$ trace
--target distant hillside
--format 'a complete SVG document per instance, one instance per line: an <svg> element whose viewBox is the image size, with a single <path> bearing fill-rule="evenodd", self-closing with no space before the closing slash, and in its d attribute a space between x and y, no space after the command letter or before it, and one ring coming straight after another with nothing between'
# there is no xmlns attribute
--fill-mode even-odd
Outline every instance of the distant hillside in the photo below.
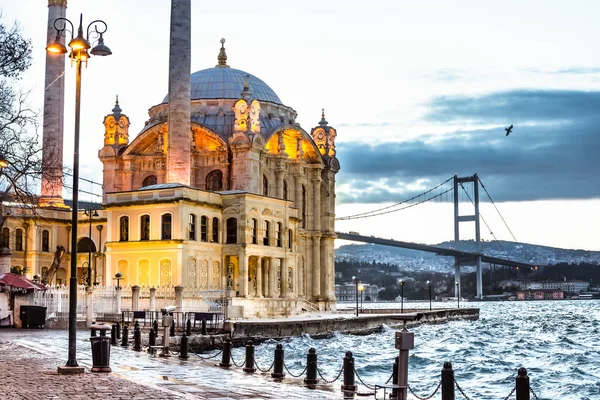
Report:
<svg viewBox="0 0 600 400"><path fill-rule="evenodd" d="M342 246L335 250L335 259L339 261L344 260L387 263L398 265L402 269L407 266L412 270L446 271L453 266L454 258L438 256L432 253L373 244L353 244ZM483 253L490 256L520 261L538 265L546 265L564 262L571 263L579 263L583 262L595 264L600 264L600 251L594 251L565 249L529 244L518 244L511 242L499 241L487 242L481 242ZM436 246L447 248L454 248L465 251L475 252L475 240L465 240L458 243L452 242L442 242Z"/></svg>

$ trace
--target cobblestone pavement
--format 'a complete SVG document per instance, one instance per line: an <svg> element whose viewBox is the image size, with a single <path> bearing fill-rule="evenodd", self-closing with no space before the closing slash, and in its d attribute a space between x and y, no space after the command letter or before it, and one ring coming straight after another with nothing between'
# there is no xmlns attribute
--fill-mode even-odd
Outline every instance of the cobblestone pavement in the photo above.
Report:
<svg viewBox="0 0 600 400"><path fill-rule="evenodd" d="M190 353L190 360L184 361L173 356L167 358L151 357L145 352L138 352L118 346L111 346L111 363L112 373L89 373L92 364L88 331L79 331L77 337L77 362L85 368L87 373L71 376L57 374L57 367L65 364L68 352L68 332L61 330L24 330L2 329L0 333L0 399L95 399L127 400L136 399L208 399L212 400L297 399L316 400L343 399L339 381L332 385L319 385L313 390L303 387L301 378L287 378L282 382L273 382L268 374L247 374L236 368L226 370L215 366L216 360L203 360Z"/></svg>

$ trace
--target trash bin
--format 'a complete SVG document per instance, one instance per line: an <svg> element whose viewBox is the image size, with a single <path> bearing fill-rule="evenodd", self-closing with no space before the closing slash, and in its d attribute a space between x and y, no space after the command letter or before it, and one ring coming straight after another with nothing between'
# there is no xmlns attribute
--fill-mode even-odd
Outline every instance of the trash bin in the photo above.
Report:
<svg viewBox="0 0 600 400"><path fill-rule="evenodd" d="M41 306L25 305L20 306L20 320L21 318L23 328L37 327L38 328L44 328L46 319L46 307Z"/></svg>
<svg viewBox="0 0 600 400"><path fill-rule="evenodd" d="M99 336L91 336L90 338L92 354L92 372L111 372L110 363L110 337L106 336L106 332L112 329L111 325L99 324L92 324L89 329L99 332Z"/></svg>

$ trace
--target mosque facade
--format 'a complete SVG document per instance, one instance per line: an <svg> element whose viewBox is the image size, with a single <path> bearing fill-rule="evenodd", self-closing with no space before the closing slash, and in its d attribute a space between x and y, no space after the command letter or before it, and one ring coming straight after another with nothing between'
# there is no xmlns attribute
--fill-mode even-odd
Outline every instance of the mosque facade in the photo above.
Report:
<svg viewBox="0 0 600 400"><path fill-rule="evenodd" d="M284 103L268 85L255 76L229 66L223 39L215 67L191 73L189 67L191 49L189 0L172 0L169 93L161 103L150 108L149 117L138 135L130 138L129 120L117 102L111 112L104 119L104 145L97 154L103 165L102 209L99 218L90 220L89 227L96 235L90 235L84 221L76 235L88 240L87 250L93 246L94 266L99 283L109 285L117 271L123 275L122 284L144 286L185 286L220 294L246 316L299 314L302 310L327 310L335 307L334 264L335 175L340 168L335 149L336 130L328 124L323 113L320 122L308 132L297 123L295 110ZM55 231L53 245L69 241L68 218L57 217L49 227ZM44 212L68 214L56 191L46 190L46 199L58 200L56 208L46 200ZM48 257L42 262L30 262L32 274L41 274ZM87 253L75 253L85 263Z"/></svg>

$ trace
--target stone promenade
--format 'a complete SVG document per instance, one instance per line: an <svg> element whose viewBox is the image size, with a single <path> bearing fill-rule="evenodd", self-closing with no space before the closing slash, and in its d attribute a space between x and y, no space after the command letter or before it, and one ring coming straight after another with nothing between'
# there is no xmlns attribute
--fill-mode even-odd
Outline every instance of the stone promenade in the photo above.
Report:
<svg viewBox="0 0 600 400"><path fill-rule="evenodd" d="M175 399L246 400L261 399L314 400L344 399L339 390L339 385L319 385L315 391L303 387L300 379L286 378L285 382L274 382L265 374L246 374L236 369L226 370L214 366L215 360L204 361L197 359L182 361L176 357L154 358L143 352L137 352L117 346L111 347L111 363L112 373L91 373L91 355L88 331L79 331L77 338L77 362L87 370L84 374L69 376L57 374L57 367L66 363L68 345L67 330L29 330L1 329L0 334L0 399L34 400L41 399L75 399L112 400L152 399L170 400Z"/></svg>

